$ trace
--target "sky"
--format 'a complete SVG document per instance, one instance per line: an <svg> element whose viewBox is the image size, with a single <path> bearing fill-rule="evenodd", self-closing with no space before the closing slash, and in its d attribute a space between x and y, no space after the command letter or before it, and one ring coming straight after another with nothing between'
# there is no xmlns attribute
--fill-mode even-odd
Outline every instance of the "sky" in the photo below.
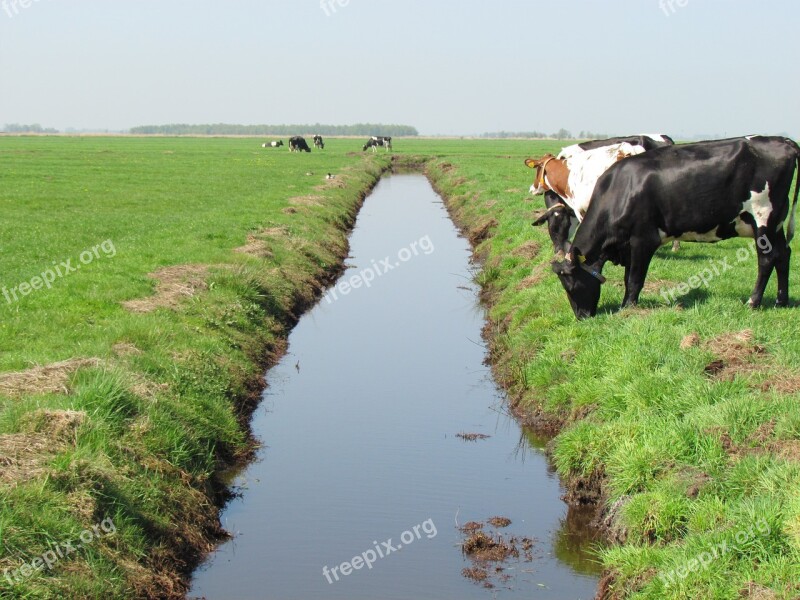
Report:
<svg viewBox="0 0 800 600"><path fill-rule="evenodd" d="M791 0L225 0L0 0L0 123L38 123L45 127L120 131L137 125L174 123L305 124L399 123L416 126L422 135L468 135L499 131L588 131L619 134L660 131L678 137L785 133L800 138L800 1Z"/></svg>

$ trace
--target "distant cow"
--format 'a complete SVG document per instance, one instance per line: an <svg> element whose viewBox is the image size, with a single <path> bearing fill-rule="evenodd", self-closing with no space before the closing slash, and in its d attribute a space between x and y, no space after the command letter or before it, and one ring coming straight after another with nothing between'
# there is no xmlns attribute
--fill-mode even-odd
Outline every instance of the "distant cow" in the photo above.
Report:
<svg viewBox="0 0 800 600"><path fill-rule="evenodd" d="M567 293L575 316L579 319L595 315L603 282L602 269L607 261L625 266L625 293L622 306L635 305L642 289L651 259L660 246L675 239L698 242L714 242L734 237L755 237L758 260L758 277L748 303L753 309L761 304L766 285L774 268L778 280L776 306L786 306L788 302L790 243L794 233L795 212L800 184L796 185L791 207L789 203L789 193L796 170L800 169L800 146L789 138L754 136L658 148L616 163L598 179L587 213L578 229L566 260L554 262L553 267ZM703 281L715 276L707 266L696 276Z"/></svg>
<svg viewBox="0 0 800 600"><path fill-rule="evenodd" d="M284 145L281 139L277 141L274 141L267 143L262 144L262 148L272 147L273 148L280 147Z"/></svg>
<svg viewBox="0 0 800 600"><path fill-rule="evenodd" d="M562 170L563 180L550 182L557 187L531 185L531 193L538 194L544 192L546 211L533 222L534 227L547 222L550 236L556 253L566 252L569 248L569 241L583 216L596 181L602 173L619 159L659 147L675 144L670 137L662 134L636 135L589 141L563 148L555 160L563 162L566 170ZM532 168L537 168L542 163L529 158L525 164ZM576 204L583 208L578 216L573 209ZM537 172L537 180L541 179L542 174ZM553 155L546 155L542 161Z"/></svg>
<svg viewBox="0 0 800 600"><path fill-rule="evenodd" d="M363 147L362 151L366 151L368 148L372 148L372 152L377 152L377 147L384 147L387 153L392 150L392 138L388 136L372 136Z"/></svg>
<svg viewBox="0 0 800 600"><path fill-rule="evenodd" d="M289 139L289 146L290 152L299 152L304 151L310 153L311 151L306 141L303 137L299 136L294 136Z"/></svg>
<svg viewBox="0 0 800 600"><path fill-rule="evenodd" d="M324 142L322 136L318 135L314 135L313 138L313 143L316 149L324 149Z"/></svg>

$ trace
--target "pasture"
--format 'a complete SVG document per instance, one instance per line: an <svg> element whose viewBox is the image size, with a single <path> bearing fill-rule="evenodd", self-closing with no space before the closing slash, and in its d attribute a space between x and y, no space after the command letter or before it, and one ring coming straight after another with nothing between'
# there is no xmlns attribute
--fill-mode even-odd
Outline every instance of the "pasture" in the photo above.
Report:
<svg viewBox="0 0 800 600"><path fill-rule="evenodd" d="M422 164L483 261L478 277L492 316L487 331L495 375L522 416L559 432L551 453L574 501L600 501L612 508L608 524L617 544L600 553L610 576L604 583L617 597L666 598L796 597L800 571L800 336L798 259L791 265L790 309L773 309L775 282L768 286L763 310L744 306L756 276L752 240L684 245L678 254L662 247L653 260L639 307L620 311L623 269L608 264L598 317L576 323L560 283L550 270L552 251L546 230L531 228L531 213L543 203L527 195L532 176L523 159L556 151L567 142L395 139L393 152L362 153L363 139L325 139L325 150L291 155L286 148L260 148L263 139L0 137L0 440L7 467L0 476L0 588L19 598L146 597L160 588L178 599L183 593L182 579L219 534L213 503L225 495L215 472L248 454L247 420L264 366L280 354L286 331L337 271L347 253L345 234L361 198L396 154ZM100 536L50 569L26 574L20 570L56 544L80 539L81 531L112 518L117 534Z"/></svg>

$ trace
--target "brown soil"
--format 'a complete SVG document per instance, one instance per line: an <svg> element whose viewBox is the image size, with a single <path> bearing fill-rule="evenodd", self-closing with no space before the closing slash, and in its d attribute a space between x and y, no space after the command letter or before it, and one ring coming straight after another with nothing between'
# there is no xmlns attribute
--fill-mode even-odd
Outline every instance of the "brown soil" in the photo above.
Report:
<svg viewBox="0 0 800 600"><path fill-rule="evenodd" d="M466 441L474 441L487 439L491 437L491 436L485 434L477 433L468 433L463 432L456 434L456 437L460 438Z"/></svg>
<svg viewBox="0 0 800 600"><path fill-rule="evenodd" d="M772 376L762 383L760 387L761 391L766 392L774 392L788 395L800 392L800 374L796 373L782 373Z"/></svg>
<svg viewBox="0 0 800 600"><path fill-rule="evenodd" d="M540 254L541 248L541 244L534 240L530 240L515 248L512 252L512 256L525 258L526 259L531 259L535 258Z"/></svg>
<svg viewBox="0 0 800 600"><path fill-rule="evenodd" d="M473 581L477 583L481 583L487 580L489 576L488 572L485 568L477 567L470 568L464 568L462 571L462 576Z"/></svg>
<svg viewBox="0 0 800 600"><path fill-rule="evenodd" d="M468 238L472 246L476 246L490 237L493 229L497 227L498 223L494 218L486 218L478 223L468 231Z"/></svg>
<svg viewBox="0 0 800 600"><path fill-rule="evenodd" d="M461 532L473 532L483 528L483 523L473 521L469 521L459 528Z"/></svg>
<svg viewBox="0 0 800 600"><path fill-rule="evenodd" d="M505 517L496 516L491 518L487 521L491 526L497 528L501 528L508 527L512 522L511 520Z"/></svg>
<svg viewBox="0 0 800 600"><path fill-rule="evenodd" d="M81 368L99 366L103 362L97 358L85 358L83 359L71 359L42 366L38 366L19 372L0 374L0 394L14 398L18 398L23 396L53 393L69 394L68 384L70 376L77 370Z"/></svg>
<svg viewBox="0 0 800 600"><path fill-rule="evenodd" d="M156 280L155 294L146 298L130 300L122 303L123 307L134 313L148 313L160 308L176 309L182 301L193 297L198 293L207 289L206 279L209 269L209 265L177 265L160 269L154 273L150 273L148 276Z"/></svg>
<svg viewBox="0 0 800 600"><path fill-rule="evenodd" d="M495 536L487 534L483 530L478 530L470 535L467 539L462 542L462 550L464 554L477 561L484 562L502 562L511 556L515 557L519 557L519 551L516 546L499 535Z"/></svg>
<svg viewBox="0 0 800 600"><path fill-rule="evenodd" d="M765 348L753 342L753 331L748 329L737 332L727 333L707 341L703 346L717 357L706 366L704 371L710 376L718 380L729 381L740 375L745 375L764 370L767 359L767 353Z"/></svg>

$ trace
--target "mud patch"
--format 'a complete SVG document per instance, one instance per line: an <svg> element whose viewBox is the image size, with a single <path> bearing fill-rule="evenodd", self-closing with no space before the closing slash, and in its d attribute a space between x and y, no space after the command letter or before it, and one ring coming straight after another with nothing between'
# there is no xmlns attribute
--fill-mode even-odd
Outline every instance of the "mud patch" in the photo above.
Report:
<svg viewBox="0 0 800 600"><path fill-rule="evenodd" d="M800 392L800 374L794 373L786 373L773 376L769 378L761 384L760 388L762 392L774 392L787 395L794 394Z"/></svg>
<svg viewBox="0 0 800 600"><path fill-rule="evenodd" d="M57 393L69 394L68 383L70 376L80 368L98 366L103 363L99 358L85 358L83 359L71 359L43 366L37 366L24 371L4 374L0 375L0 394L15 398L24 396Z"/></svg>
<svg viewBox="0 0 800 600"><path fill-rule="evenodd" d="M706 365L704 370L707 375L715 379L723 381L731 381L738 376L758 372L763 370L766 357L766 350L763 346L753 343L753 331L748 329L739 332L727 333L707 341L703 346L714 354L717 358Z"/></svg>
<svg viewBox="0 0 800 600"><path fill-rule="evenodd" d="M479 244L491 237L492 230L498 226L497 220L490 218L478 222L475 226L471 228L466 232L470 243L473 247Z"/></svg>
<svg viewBox="0 0 800 600"><path fill-rule="evenodd" d="M472 521L459 528L464 536L461 546L463 555L471 561L473 565L462 569L462 576L487 588L493 588L499 583L506 583L510 578L505 572L504 564L513 559L523 562L532 562L535 540L530 538L511 535L505 535L497 532L489 533L483 530L483 523ZM502 528L511 525L511 519L496 516L487 520L488 524L495 528Z"/></svg>
<svg viewBox="0 0 800 600"><path fill-rule="evenodd" d="M484 440L489 438L492 436L484 434L471 432L467 433L468 432L462 432L457 434L456 433L456 437L464 440L465 441L473 441Z"/></svg>
<svg viewBox="0 0 800 600"><path fill-rule="evenodd" d="M160 308L176 309L182 301L192 298L202 291L206 290L208 286L205 280L208 275L209 265L175 265L177 266L166 267L148 275L157 281L154 296L122 302L123 307L134 313L148 313Z"/></svg>
<svg viewBox="0 0 800 600"><path fill-rule="evenodd" d="M536 258L540 254L541 248L541 244L535 241L531 240L526 242L512 251L512 256L528 259Z"/></svg>

